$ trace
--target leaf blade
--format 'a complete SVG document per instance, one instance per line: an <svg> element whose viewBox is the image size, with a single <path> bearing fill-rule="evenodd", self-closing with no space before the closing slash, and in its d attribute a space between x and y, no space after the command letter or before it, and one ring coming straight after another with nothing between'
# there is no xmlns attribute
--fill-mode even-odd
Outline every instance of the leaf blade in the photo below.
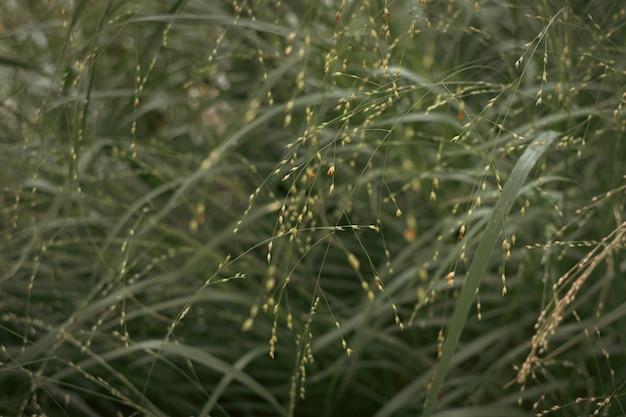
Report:
<svg viewBox="0 0 626 417"><path fill-rule="evenodd" d="M512 207L530 172L539 158L543 154L559 135L554 131L546 131L538 136L526 149L515 165L492 212L477 248L475 255L468 272L465 284L462 288L442 346L441 356L435 368L431 386L424 407L423 417L430 416L436 407L438 395L449 367L453 355L459 342L461 334L474 299L474 295L487 268L497 240L504 226L506 216Z"/></svg>

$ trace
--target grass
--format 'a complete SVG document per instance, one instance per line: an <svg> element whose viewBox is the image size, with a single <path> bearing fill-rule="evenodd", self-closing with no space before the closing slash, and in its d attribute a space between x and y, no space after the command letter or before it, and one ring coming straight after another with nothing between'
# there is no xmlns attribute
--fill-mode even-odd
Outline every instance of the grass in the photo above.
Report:
<svg viewBox="0 0 626 417"><path fill-rule="evenodd" d="M456 1L266 2L112 0L96 5L80 1L0 2L0 94L2 197L0 269L0 382L0 415L13 415L376 416L435 415L624 415L626 323L624 300L625 184L625 10L619 1L501 3Z"/></svg>

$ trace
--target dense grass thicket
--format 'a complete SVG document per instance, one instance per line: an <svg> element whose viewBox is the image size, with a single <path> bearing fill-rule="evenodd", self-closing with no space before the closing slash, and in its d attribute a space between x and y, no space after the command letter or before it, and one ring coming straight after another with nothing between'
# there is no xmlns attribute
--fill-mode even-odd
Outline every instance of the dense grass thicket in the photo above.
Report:
<svg viewBox="0 0 626 417"><path fill-rule="evenodd" d="M626 4L619 0L520 1L458 0L285 0L105 0L0 0L0 416L545 416L626 416Z"/></svg>

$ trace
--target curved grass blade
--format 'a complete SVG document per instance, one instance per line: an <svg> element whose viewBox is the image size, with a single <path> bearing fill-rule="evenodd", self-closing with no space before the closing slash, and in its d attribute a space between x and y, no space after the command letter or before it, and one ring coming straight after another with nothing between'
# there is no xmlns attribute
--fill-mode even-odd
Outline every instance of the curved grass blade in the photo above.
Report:
<svg viewBox="0 0 626 417"><path fill-rule="evenodd" d="M265 346L254 349L250 351L242 357L233 365L201 349L192 346L176 343L165 343L161 340L146 340L129 346L112 350L100 355L94 354L92 358L79 362L76 367L67 367L53 376L52 381L59 381L67 378L77 372L77 368L88 372L94 366L105 366L110 370L111 374L124 383L125 389L133 394L135 398L142 398L145 403L141 405L141 409L148 410L155 416L163 416L162 412L150 402L145 393L127 381L125 376L117 371L109 365L113 360L126 357L138 351L143 351L151 353L162 359L166 355L177 356L202 365L216 372L223 374L222 379L199 415L205 415L217 402L229 384L233 381L237 381L264 400L273 407L276 416L287 416L286 409L267 388L243 370L249 363L267 350Z"/></svg>
<svg viewBox="0 0 626 417"><path fill-rule="evenodd" d="M443 344L440 359L435 368L431 387L424 406L423 417L430 416L437 404L438 394L441 388L452 358L457 346L477 289L483 276L487 269L496 243L502 231L506 217L517 197L530 171L540 157L560 134L554 131L548 131L539 135L535 140L531 142L515 165L492 212L469 269L466 281L460 292Z"/></svg>

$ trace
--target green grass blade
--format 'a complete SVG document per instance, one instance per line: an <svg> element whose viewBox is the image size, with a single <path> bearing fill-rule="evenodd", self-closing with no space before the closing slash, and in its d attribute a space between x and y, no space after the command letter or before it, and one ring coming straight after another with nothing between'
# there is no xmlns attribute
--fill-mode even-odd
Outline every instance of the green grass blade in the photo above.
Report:
<svg viewBox="0 0 626 417"><path fill-rule="evenodd" d="M249 358L243 358L236 367L200 349L186 345L170 343L163 345L158 341L145 342L144 345L152 344L151 349L156 349L165 354L179 355L192 361L196 362L225 375L224 381L236 380L273 406L277 416L283 416L287 415L286 410L268 389L258 382L247 373L239 369L243 367ZM253 355L258 354L258 351L254 351Z"/></svg>
<svg viewBox="0 0 626 417"><path fill-rule="evenodd" d="M423 416L430 416L437 404L438 394L441 388L455 350L457 346L476 292L481 280L487 269L496 243L502 231L506 217L521 190L530 171L538 159L548 148L559 135L554 131L548 131L538 136L526 149L515 165L492 212L469 269L466 281L461 291L443 343L441 357L435 368L432 384L425 403Z"/></svg>
<svg viewBox="0 0 626 417"><path fill-rule="evenodd" d="M198 414L198 417L210 416L210 412L216 407L221 396L223 395L227 388L235 379L234 373L224 373L224 375L220 381L220 382L212 392L212 394L208 401L206 402ZM267 347L263 345L247 352L232 365L233 369L242 372L247 365L262 355L267 355ZM280 408L277 403L273 403L274 406ZM266 397L271 403L271 397Z"/></svg>
<svg viewBox="0 0 626 417"><path fill-rule="evenodd" d="M446 410L436 414L435 417L498 417L502 416L519 417L528 415L525 411L509 406L479 406L475 407L466 407L459 409Z"/></svg>
<svg viewBox="0 0 626 417"><path fill-rule="evenodd" d="M153 351L162 359L161 355L169 355L181 357L204 366L223 375L219 385L211 394L211 398L207 401L200 415L204 415L214 407L227 386L235 380L263 399L273 407L277 416L283 416L287 414L284 407L267 388L243 370L249 363L268 350L265 346L259 347L246 353L233 365L201 349L188 345L173 343L164 343L160 340L146 340L129 346L111 350L101 355L95 354L91 358L77 363L77 367L67 367L55 374L53 380L65 380L76 373L80 369L91 372L91 369L97 366L104 366L124 384L125 389L133 394L135 398L143 398L146 403L141 405L156 415L163 415L160 410L151 404L148 398L130 383L123 374L120 374L108 364L117 359L127 357L138 351Z"/></svg>

